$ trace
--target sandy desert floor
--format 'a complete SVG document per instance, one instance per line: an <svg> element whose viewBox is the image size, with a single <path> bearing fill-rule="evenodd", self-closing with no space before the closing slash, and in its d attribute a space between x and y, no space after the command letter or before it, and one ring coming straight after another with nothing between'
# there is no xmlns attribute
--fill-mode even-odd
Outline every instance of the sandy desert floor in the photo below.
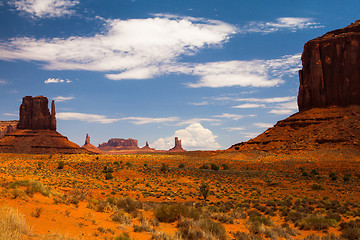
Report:
<svg viewBox="0 0 360 240"><path fill-rule="evenodd" d="M249 153L228 151L113 155L34 155L0 154L0 225L7 229L0 231L0 239L310 239L360 239L360 150L340 149L278 153L255 152Z"/></svg>

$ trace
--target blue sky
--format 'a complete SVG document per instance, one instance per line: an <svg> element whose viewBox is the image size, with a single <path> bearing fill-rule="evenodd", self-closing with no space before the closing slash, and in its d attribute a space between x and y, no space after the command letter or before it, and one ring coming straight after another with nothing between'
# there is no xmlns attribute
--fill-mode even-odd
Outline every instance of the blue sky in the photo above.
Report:
<svg viewBox="0 0 360 240"><path fill-rule="evenodd" d="M2 0L0 4L0 107L0 120L18 119L18 112L22 97L42 95L55 100L59 132L80 145L84 142L86 133L90 134L92 143L96 145L112 138L136 138L141 146L147 141L156 149L168 149L173 146L175 135L181 139L186 150L225 149L236 143L250 139L297 111L296 99L299 83L297 72L301 67L301 55L304 43L331 30L344 27L359 18L360 1L336 1L332 0L304 1L276 0L272 1L212 0L101 0Z"/></svg>

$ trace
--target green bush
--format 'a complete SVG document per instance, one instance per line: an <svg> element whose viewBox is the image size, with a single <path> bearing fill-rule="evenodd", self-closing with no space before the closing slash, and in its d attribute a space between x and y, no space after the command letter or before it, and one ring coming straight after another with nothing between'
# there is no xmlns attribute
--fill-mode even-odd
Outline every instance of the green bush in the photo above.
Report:
<svg viewBox="0 0 360 240"><path fill-rule="evenodd" d="M188 207L183 204L177 204L169 205L163 204L157 208L154 213L156 218L161 222L169 222L167 223L173 222L177 220L182 216L188 218L198 220L202 215L202 211L193 207Z"/></svg>
<svg viewBox="0 0 360 240"><path fill-rule="evenodd" d="M198 169L209 169L209 166L205 164L203 165Z"/></svg>
<svg viewBox="0 0 360 240"><path fill-rule="evenodd" d="M205 200L206 200L210 193L210 188L208 183L206 183L202 182L199 187L199 191L200 197L201 195L204 199Z"/></svg>
<svg viewBox="0 0 360 240"><path fill-rule="evenodd" d="M57 169L61 169L59 170L63 169L65 165L64 161L60 161L59 160Z"/></svg>
<svg viewBox="0 0 360 240"><path fill-rule="evenodd" d="M229 170L231 168L226 164L222 164L223 171L224 170Z"/></svg>
<svg viewBox="0 0 360 240"><path fill-rule="evenodd" d="M178 168L179 167L180 168L184 168L185 166L183 163L179 164Z"/></svg>
<svg viewBox="0 0 360 240"><path fill-rule="evenodd" d="M131 239L128 233L125 232L121 234L114 239L116 240L131 240Z"/></svg>
<svg viewBox="0 0 360 240"><path fill-rule="evenodd" d="M310 215L302 219L296 224L300 229L307 230L325 230L332 226L335 226L337 223L337 221L333 219L330 219L320 215Z"/></svg>
<svg viewBox="0 0 360 240"><path fill-rule="evenodd" d="M108 172L105 174L105 180L109 180L113 179L113 177L112 173Z"/></svg>
<svg viewBox="0 0 360 240"><path fill-rule="evenodd" d="M220 169L219 168L216 164L212 163L211 165L211 169L216 171Z"/></svg>

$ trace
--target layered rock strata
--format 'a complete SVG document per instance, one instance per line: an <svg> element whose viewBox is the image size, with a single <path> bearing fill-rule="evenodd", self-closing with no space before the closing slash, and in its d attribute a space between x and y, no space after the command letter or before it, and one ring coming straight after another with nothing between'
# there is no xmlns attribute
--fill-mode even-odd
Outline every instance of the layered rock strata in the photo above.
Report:
<svg viewBox="0 0 360 240"><path fill-rule="evenodd" d="M76 144L68 140L69 139L56 131L55 105L53 100L51 107L51 114L48 108L48 99L42 96L34 97L28 96L23 98L23 101L20 107L20 119L17 125L17 129L7 134L2 138L0 140L0 152L13 153L40 154L58 154L92 153L85 149L81 148Z"/></svg>
<svg viewBox="0 0 360 240"><path fill-rule="evenodd" d="M317 107L325 107L334 105L343 107L355 104L360 105L360 19L347 27L329 32L322 36L305 43L302 59L303 69L299 71L300 84L298 98L299 111L302 111Z"/></svg>
<svg viewBox="0 0 360 240"><path fill-rule="evenodd" d="M9 133L17 129L17 127L18 121L16 120L12 120L14 121L0 121L0 138Z"/></svg>
<svg viewBox="0 0 360 240"><path fill-rule="evenodd" d="M130 138L128 139L112 138L105 143L99 144L98 149L105 152L108 151L127 150L132 150L139 149L138 145L138 141L135 139Z"/></svg>

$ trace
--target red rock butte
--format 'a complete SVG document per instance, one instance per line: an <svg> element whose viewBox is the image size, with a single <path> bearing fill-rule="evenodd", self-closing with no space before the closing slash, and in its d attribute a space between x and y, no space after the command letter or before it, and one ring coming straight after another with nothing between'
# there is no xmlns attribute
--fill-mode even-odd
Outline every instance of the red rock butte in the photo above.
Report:
<svg viewBox="0 0 360 240"><path fill-rule="evenodd" d="M167 151L172 152L184 152L187 151L182 148L181 140L178 139L178 137L175 137L175 146Z"/></svg>
<svg viewBox="0 0 360 240"><path fill-rule="evenodd" d="M299 88L298 101L299 112L284 120L279 121L274 127L270 128L255 138L248 141L236 144L230 147L230 150L247 151L257 150L268 151L277 151L300 150L304 149L311 150L323 148L337 148L342 147L354 149L359 149L360 145L360 19L347 27L329 32L322 36L305 43L302 59L303 69L299 71L300 84Z"/></svg>
<svg viewBox="0 0 360 240"><path fill-rule="evenodd" d="M87 133L86 136L85 144L81 147L87 150L96 154L105 154L95 146L90 143L90 137Z"/></svg>
<svg viewBox="0 0 360 240"><path fill-rule="evenodd" d="M52 100L51 110L51 114L48 108L48 98L41 96L33 97L29 96L25 96L20 107L20 119L17 125L17 129L8 133L0 139L0 152L13 153L40 154L58 154L92 153L85 149L81 148L76 144L68 140L69 139L56 131L55 103Z"/></svg>

